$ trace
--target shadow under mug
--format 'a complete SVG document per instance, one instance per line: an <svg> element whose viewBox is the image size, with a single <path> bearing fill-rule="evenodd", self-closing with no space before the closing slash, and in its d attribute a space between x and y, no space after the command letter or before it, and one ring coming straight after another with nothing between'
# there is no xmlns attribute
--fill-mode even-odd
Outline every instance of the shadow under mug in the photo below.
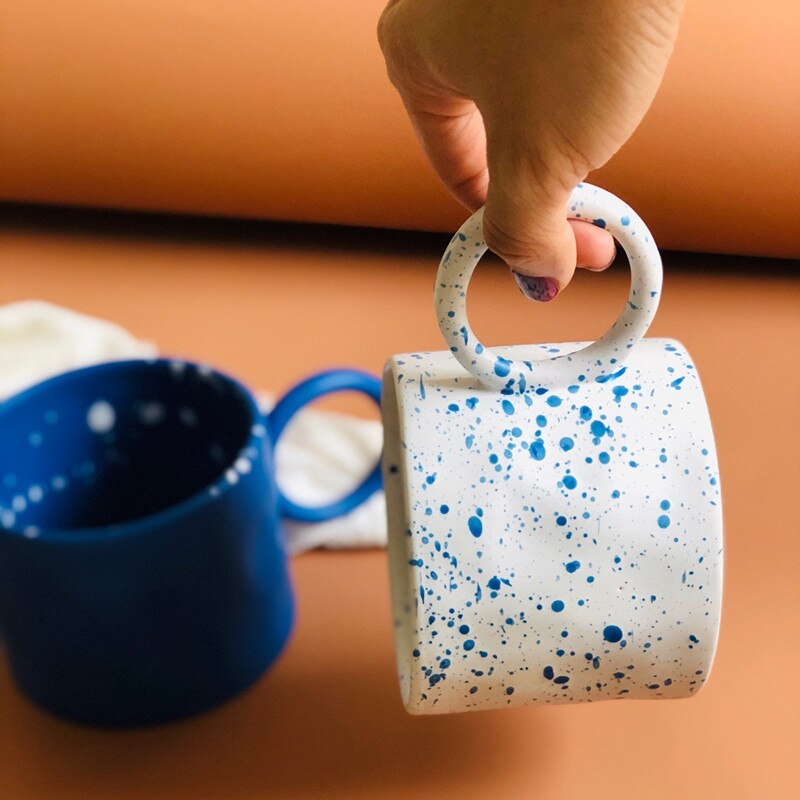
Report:
<svg viewBox="0 0 800 800"><path fill-rule="evenodd" d="M380 381L356 370L332 370L314 375L291 389L267 416L261 413L251 392L236 380L207 367L174 360L111 362L69 372L40 383L0 405L0 629L14 678L25 695L42 708L61 716L96 725L125 726L157 723L203 711L235 695L256 680L277 657L287 641L294 619L294 602L279 525L280 515L317 522L349 512L381 486L378 465L348 497L323 507L305 507L283 496L275 481L273 447L297 410L323 395L344 390L360 391L379 403Z"/></svg>

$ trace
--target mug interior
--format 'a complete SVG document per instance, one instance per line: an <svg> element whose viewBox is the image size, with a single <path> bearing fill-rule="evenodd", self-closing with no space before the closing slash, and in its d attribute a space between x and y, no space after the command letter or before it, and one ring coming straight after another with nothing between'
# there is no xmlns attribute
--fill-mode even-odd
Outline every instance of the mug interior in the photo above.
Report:
<svg viewBox="0 0 800 800"><path fill-rule="evenodd" d="M248 441L256 412L251 398L239 384L210 369L176 361L132 361L100 365L58 376L21 393L0 407L0 527L13 528L34 536L42 529L75 530L121 524L165 510L206 489L226 472Z"/></svg>

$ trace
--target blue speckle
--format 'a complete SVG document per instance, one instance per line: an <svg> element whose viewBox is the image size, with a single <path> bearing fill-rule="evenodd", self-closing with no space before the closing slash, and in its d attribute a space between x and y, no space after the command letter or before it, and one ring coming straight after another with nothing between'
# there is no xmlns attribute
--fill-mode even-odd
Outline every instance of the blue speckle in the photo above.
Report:
<svg viewBox="0 0 800 800"><path fill-rule="evenodd" d="M554 612L558 613L564 610L565 605L562 600L554 600L551 604L551 608Z"/></svg>
<svg viewBox="0 0 800 800"><path fill-rule="evenodd" d="M607 451L601 451L598 456L600 463L604 464L608 464L610 460L610 456Z"/></svg>
<svg viewBox="0 0 800 800"><path fill-rule="evenodd" d="M594 420L591 424L590 429L592 433L595 437L600 438L606 434L607 429L605 425L602 421L598 420Z"/></svg>
<svg viewBox="0 0 800 800"><path fill-rule="evenodd" d="M465 399L465 404L470 410L474 409L478 402L478 398L472 397Z"/></svg>
<svg viewBox="0 0 800 800"><path fill-rule="evenodd" d="M554 677L554 670L552 666L546 666L543 670L543 676L548 680L552 680Z"/></svg>
<svg viewBox="0 0 800 800"><path fill-rule="evenodd" d="M545 416L540 414L541 415L537 415L536 419L536 423L540 428L544 428L547 424L547 420Z"/></svg>
<svg viewBox="0 0 800 800"><path fill-rule="evenodd" d="M577 481L575 477L571 475L566 475L561 479L565 487L570 490L575 489L577 485Z"/></svg>
<svg viewBox="0 0 800 800"><path fill-rule="evenodd" d="M666 500L662 500L660 504L660 508L665 511L670 509L670 501L665 499Z"/></svg>
<svg viewBox="0 0 800 800"><path fill-rule="evenodd" d="M515 692L514 687L513 687L510 686L506 688L506 694L510 696L511 695Z"/></svg>
<svg viewBox="0 0 800 800"><path fill-rule="evenodd" d="M606 222L605 220L601 218L596 218L598 219L593 220L592 224L598 227L602 228L606 228Z"/></svg>
<svg viewBox="0 0 800 800"><path fill-rule="evenodd" d="M566 525L567 523L567 519L565 516L561 515L556 518L556 523L557 525L562 527Z"/></svg>
<svg viewBox="0 0 800 800"><path fill-rule="evenodd" d="M614 396L615 402L621 402L621 398L629 393L629 389L627 387L619 385L612 388L612 392Z"/></svg>
<svg viewBox="0 0 800 800"><path fill-rule="evenodd" d="M562 404L562 400L559 396L555 395L551 395L551 396L547 398L547 404L552 407L557 407Z"/></svg>
<svg viewBox="0 0 800 800"><path fill-rule="evenodd" d="M443 503L440 507L440 513L445 514L449 513L449 506Z"/></svg>
<svg viewBox="0 0 800 800"><path fill-rule="evenodd" d="M468 624L463 624L459 626L459 632L463 635L468 634L470 629Z"/></svg>
<svg viewBox="0 0 800 800"><path fill-rule="evenodd" d="M579 411L579 414L582 420L587 421L592 418L593 413L590 407L586 406L582 406Z"/></svg>
<svg viewBox="0 0 800 800"><path fill-rule="evenodd" d="M571 450L574 446L574 440L570 437L563 437L560 441L560 446L563 451L567 451Z"/></svg>
<svg viewBox="0 0 800 800"><path fill-rule="evenodd" d="M626 227L630 225L630 218L626 215L627 216L622 216L620 219L621 224Z"/></svg>
<svg viewBox="0 0 800 800"><path fill-rule="evenodd" d="M530 454L533 459L539 461L543 460L546 455L546 450L542 439L536 439L530 444L529 449Z"/></svg>
<svg viewBox="0 0 800 800"><path fill-rule="evenodd" d="M554 683L557 684L562 685L568 683L570 679L569 676L564 675L560 675L562 676L559 676L554 679Z"/></svg>
<svg viewBox="0 0 800 800"><path fill-rule="evenodd" d="M500 580L497 576L493 576L487 583L489 588L495 591L499 590L501 588L501 584Z"/></svg>
<svg viewBox="0 0 800 800"><path fill-rule="evenodd" d="M670 385L671 387L676 389L680 389L681 387L682 382L685 380L685 376L678 378L671 382Z"/></svg>
<svg viewBox="0 0 800 800"><path fill-rule="evenodd" d="M436 480L436 474L434 473L435 474L428 475L425 480L427 485L432 485Z"/></svg>
<svg viewBox="0 0 800 800"><path fill-rule="evenodd" d="M475 646L475 642L471 639L468 639L464 641L462 646L464 650L469 651L473 650Z"/></svg>
<svg viewBox="0 0 800 800"><path fill-rule="evenodd" d="M426 396L426 392L422 376L421 375L419 379L419 384L420 388L419 390L421 399L425 400Z"/></svg>
<svg viewBox="0 0 800 800"><path fill-rule="evenodd" d="M473 536L477 538L481 536L483 531L483 524L480 518L476 516L471 516L468 521L468 527L470 532Z"/></svg>
<svg viewBox="0 0 800 800"><path fill-rule="evenodd" d="M454 403L452 403L448 405L448 410L452 412L457 412L460 410L458 404Z"/></svg>
<svg viewBox="0 0 800 800"><path fill-rule="evenodd" d="M658 524L660 528L665 529L669 527L671 522L670 517L664 514L658 517Z"/></svg>
<svg viewBox="0 0 800 800"><path fill-rule="evenodd" d="M498 356L495 362L494 367L494 372L500 377L506 377L510 372L511 366L511 362L507 359Z"/></svg>
<svg viewBox="0 0 800 800"><path fill-rule="evenodd" d="M613 643L619 642L622 638L623 634L621 628L615 625L607 625L603 631L603 636L604 640Z"/></svg>
<svg viewBox="0 0 800 800"><path fill-rule="evenodd" d="M574 573L578 569L579 569L581 565L579 561L575 560L565 564L566 571L569 573Z"/></svg>
<svg viewBox="0 0 800 800"><path fill-rule="evenodd" d="M515 411L513 404L509 400L505 399L502 402L502 408L505 414L510 415L514 415Z"/></svg>
<svg viewBox="0 0 800 800"><path fill-rule="evenodd" d="M602 384L613 380L619 377L625 373L628 367L621 367L620 369L613 373L606 374L598 376L596 379L597 382Z"/></svg>

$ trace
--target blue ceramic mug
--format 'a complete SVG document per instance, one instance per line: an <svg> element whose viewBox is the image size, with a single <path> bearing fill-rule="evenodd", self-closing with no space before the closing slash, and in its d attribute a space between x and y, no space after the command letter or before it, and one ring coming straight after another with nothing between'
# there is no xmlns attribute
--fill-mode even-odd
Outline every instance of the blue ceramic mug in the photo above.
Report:
<svg viewBox="0 0 800 800"><path fill-rule="evenodd" d="M316 522L343 514L363 502L381 485L378 465L350 495L325 507L307 508L285 498L274 481L273 447L293 415L308 402L331 392L355 389L379 402L379 380L354 369L318 373L290 390L267 417L261 414L251 392L236 380L209 368L177 360L113 362L69 372L36 385L0 405L0 627L12 672L21 690L39 706L64 717L99 725L143 725L181 717L215 706L253 683L280 654L293 624L294 602L279 527L280 515Z"/></svg>

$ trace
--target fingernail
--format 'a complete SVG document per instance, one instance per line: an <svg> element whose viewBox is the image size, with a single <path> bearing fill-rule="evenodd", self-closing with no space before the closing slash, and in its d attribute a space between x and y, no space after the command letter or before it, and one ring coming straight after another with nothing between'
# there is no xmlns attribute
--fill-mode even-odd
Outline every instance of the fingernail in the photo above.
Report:
<svg viewBox="0 0 800 800"><path fill-rule="evenodd" d="M540 277L524 275L513 271L512 273L521 292L528 299L540 302L548 302L555 298L559 291L558 283L552 278L548 277Z"/></svg>

